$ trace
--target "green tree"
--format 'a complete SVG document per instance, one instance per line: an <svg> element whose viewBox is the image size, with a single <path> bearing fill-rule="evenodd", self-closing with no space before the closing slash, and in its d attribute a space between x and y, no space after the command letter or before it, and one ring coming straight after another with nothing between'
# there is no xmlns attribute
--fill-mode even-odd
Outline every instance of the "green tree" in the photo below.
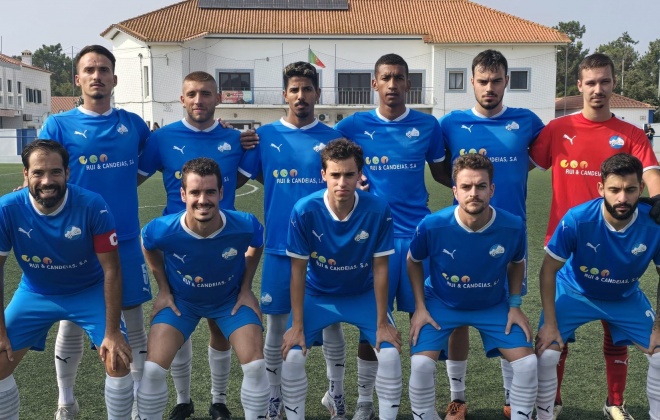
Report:
<svg viewBox="0 0 660 420"><path fill-rule="evenodd" d="M553 28L565 34L571 39L571 43L564 46L558 47L557 61L556 82L556 97L570 96L579 94L577 86L577 73L579 64L589 53L589 49L583 49L583 44L580 39L584 36L586 29L584 25L581 25L579 21L571 21L567 22L561 22ZM565 92L564 85L566 79L567 81L567 87Z"/></svg>
<svg viewBox="0 0 660 420"><path fill-rule="evenodd" d="M649 43L648 50L636 61L632 65L630 69L626 73L626 87L625 85L626 96L656 106L660 106L660 98L658 98L659 66L660 68L660 39L657 39ZM660 114L656 109L655 116L655 121L659 122Z"/></svg>
<svg viewBox="0 0 660 420"><path fill-rule="evenodd" d="M72 58L65 54L60 43L48 46L44 45L33 53L33 65L40 67L52 72L51 81L51 96L79 96L81 93L78 87L73 86Z"/></svg>
<svg viewBox="0 0 660 420"><path fill-rule="evenodd" d="M639 42L634 40L626 31L619 38L607 44L600 45L596 51L606 54L612 59L614 63L617 82L617 86L616 93L623 95L628 96L628 86L633 79L629 79L628 71L632 69L639 58L639 55L635 49L635 45Z"/></svg>

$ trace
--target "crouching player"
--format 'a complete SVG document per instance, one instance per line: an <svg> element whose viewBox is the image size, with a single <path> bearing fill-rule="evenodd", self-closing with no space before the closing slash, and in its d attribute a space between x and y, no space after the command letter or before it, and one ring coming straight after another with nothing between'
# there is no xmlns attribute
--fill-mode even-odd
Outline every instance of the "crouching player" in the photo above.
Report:
<svg viewBox="0 0 660 420"><path fill-rule="evenodd" d="M305 372L307 348L322 338L322 330L333 323L344 322L357 326L362 336L375 348L379 364L375 386L379 398L380 420L396 420L401 394L400 336L388 311L388 255L393 253L393 232L392 217L387 203L374 195L355 190L362 174L363 153L360 147L344 138L330 142L321 153L322 169L321 174L328 188L303 198L296 203L291 215L286 253L291 257L291 296L292 312L282 346L284 362L282 368L282 395L287 418L291 420L305 419L305 400L307 392L307 378Z"/></svg>
<svg viewBox="0 0 660 420"><path fill-rule="evenodd" d="M27 145L22 153L23 171L27 187L0 198L0 303L4 300L4 266L8 254L13 249L23 273L19 286L5 311L0 311L0 419L17 420L19 412L19 398L13 372L30 348L43 351L49 329L56 322L62 320L70 321L85 330L98 350L106 369L105 396L108 419L125 420L130 418L133 399L133 380L130 374L131 350L120 327L121 301L122 292L117 240L114 221L100 195L66 183L69 177L69 154L59 143L51 140L37 140ZM78 404L75 400L72 410L78 411Z"/></svg>
<svg viewBox="0 0 660 420"><path fill-rule="evenodd" d="M654 309L639 287L639 281L652 259L660 275L660 228L649 215L650 206L637 203L645 186L642 180L643 166L638 159L628 154L617 154L605 160L601 166L601 180L598 184L599 198L575 207L566 213L548 243L540 275L543 311L536 343L539 360L539 387L537 405L538 420L552 419L552 408L557 386L556 366L564 343L581 325L594 320L605 320L610 326L614 344L618 346L635 344L646 353L650 363L647 378L647 395L650 405L650 420L660 420L660 319L657 315L658 307ZM604 414L608 417L608 406L604 405Z"/></svg>
<svg viewBox="0 0 660 420"><path fill-rule="evenodd" d="M412 358L409 391L413 416L431 419L434 412L436 360L447 357L449 337L454 329L464 326L473 326L479 330L488 357L502 356L512 364L513 376L510 398L512 419L530 419L537 393L537 362L531 343L531 331L528 320L522 311L520 294L525 270L525 227L521 218L488 205L494 193L493 166L488 159L478 154L468 154L458 158L453 166L454 196L458 204L444 209L426 217L418 226L410 246L407 264L415 298L415 311L411 320L410 337ZM422 261L430 258L431 275L425 284ZM509 293L508 303L504 283L508 279Z"/></svg>
<svg viewBox="0 0 660 420"><path fill-rule="evenodd" d="M159 290L154 304L152 325L149 333L147 360L142 382L138 390L138 410L141 418L152 420L162 419L168 396L166 373L177 351L190 336L201 318L213 319L234 348L244 374L241 390L241 399L246 419L253 420L266 417L269 392L264 360L261 315L257 300L252 291L252 281L261 256L263 243L263 227L252 214L219 209L219 203L222 198L222 177L217 162L207 158L196 158L185 163L182 169L181 199L187 204L184 211L155 219L143 228L142 237L144 254L158 284Z"/></svg>

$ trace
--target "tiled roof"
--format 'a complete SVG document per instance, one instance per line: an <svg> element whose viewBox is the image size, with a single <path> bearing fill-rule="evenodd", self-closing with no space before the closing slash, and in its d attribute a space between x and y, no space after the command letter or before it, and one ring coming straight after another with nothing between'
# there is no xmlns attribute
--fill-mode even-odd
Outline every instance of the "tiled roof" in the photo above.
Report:
<svg viewBox="0 0 660 420"><path fill-rule="evenodd" d="M51 96L51 113L54 114L70 110L76 106L75 102L79 97L61 96Z"/></svg>
<svg viewBox="0 0 660 420"><path fill-rule="evenodd" d="M40 71L52 74L52 72L42 68L30 65L24 64L21 60L15 59L9 56L2 54L0 54L0 61L15 65Z"/></svg>
<svg viewBox="0 0 660 420"><path fill-rule="evenodd" d="M613 93L610 100L610 108L640 108L652 109L656 108L652 105ZM564 110L564 101L566 104L566 110L579 110L583 108L583 99L581 95L577 95L573 96L569 96L565 98L555 98L555 110Z"/></svg>
<svg viewBox="0 0 660 420"><path fill-rule="evenodd" d="M564 44L571 41L567 36L554 29L465 0L349 0L349 10L277 10L255 9L199 9L197 0L188 0L112 25L100 35L105 36L115 28L145 42L180 42L212 34L307 35L421 35L426 42L449 44L531 43L550 44Z"/></svg>

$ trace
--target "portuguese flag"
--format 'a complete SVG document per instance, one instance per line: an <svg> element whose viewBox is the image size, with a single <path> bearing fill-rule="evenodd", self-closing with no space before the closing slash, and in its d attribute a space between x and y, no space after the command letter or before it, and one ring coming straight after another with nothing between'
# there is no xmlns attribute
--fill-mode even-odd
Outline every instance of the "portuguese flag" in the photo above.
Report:
<svg viewBox="0 0 660 420"><path fill-rule="evenodd" d="M310 47L308 50L308 61L312 64L318 67L325 68L324 64L311 49Z"/></svg>

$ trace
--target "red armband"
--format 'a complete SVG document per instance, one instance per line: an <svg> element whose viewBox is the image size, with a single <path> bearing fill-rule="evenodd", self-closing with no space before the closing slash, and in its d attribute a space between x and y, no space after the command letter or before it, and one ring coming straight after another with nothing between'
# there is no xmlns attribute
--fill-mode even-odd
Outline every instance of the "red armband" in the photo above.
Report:
<svg viewBox="0 0 660 420"><path fill-rule="evenodd" d="M117 235L115 230L111 230L111 231L101 234L94 236L94 248L96 253L105 253L113 251L118 249L118 244Z"/></svg>

